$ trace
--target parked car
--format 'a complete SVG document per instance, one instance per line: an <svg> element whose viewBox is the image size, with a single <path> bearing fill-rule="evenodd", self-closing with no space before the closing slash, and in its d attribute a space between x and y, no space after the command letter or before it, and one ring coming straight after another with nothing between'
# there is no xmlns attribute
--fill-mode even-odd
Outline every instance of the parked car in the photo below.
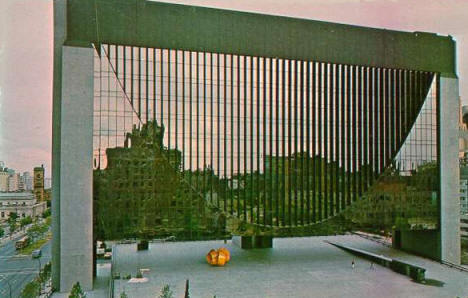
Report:
<svg viewBox="0 0 468 298"><path fill-rule="evenodd" d="M38 250L34 250L31 255L32 255L32 258L40 258L42 254L41 249L36 249Z"/></svg>

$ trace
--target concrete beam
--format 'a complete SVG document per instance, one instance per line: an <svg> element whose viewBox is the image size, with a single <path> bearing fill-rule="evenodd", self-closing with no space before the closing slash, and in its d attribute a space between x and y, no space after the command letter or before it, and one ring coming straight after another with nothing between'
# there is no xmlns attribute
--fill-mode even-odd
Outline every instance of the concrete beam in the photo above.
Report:
<svg viewBox="0 0 468 298"><path fill-rule="evenodd" d="M53 207L54 218L59 218L53 229L54 244L52 263L59 265L53 267L54 287L61 292L68 292L76 282L80 282L84 290L91 290L93 285L92 235L93 231L92 191L93 127L93 120L94 52L93 48L85 48L62 46L60 116L58 120L60 124L60 133L54 135L54 142L60 147L60 156L54 158L54 164L59 170L60 176L58 177L60 188L55 193Z"/></svg>
<svg viewBox="0 0 468 298"><path fill-rule="evenodd" d="M459 179L458 142L458 128L459 90L458 79L441 77L440 82L440 149L441 179L440 215L441 243L441 260L456 264L460 264L460 218Z"/></svg>

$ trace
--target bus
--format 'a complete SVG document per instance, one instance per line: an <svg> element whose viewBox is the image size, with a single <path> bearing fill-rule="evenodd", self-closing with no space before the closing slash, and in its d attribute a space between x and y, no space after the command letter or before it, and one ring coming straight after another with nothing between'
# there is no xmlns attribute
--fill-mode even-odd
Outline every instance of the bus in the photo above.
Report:
<svg viewBox="0 0 468 298"><path fill-rule="evenodd" d="M28 236L24 236L24 237L17 241L16 242L15 246L17 250L19 250L25 248L29 243L29 238Z"/></svg>

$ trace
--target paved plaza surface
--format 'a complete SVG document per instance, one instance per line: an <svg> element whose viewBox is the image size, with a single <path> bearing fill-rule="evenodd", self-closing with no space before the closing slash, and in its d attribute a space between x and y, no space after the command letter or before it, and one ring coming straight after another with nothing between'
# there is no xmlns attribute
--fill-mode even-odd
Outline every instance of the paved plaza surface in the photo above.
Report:
<svg viewBox="0 0 468 298"><path fill-rule="evenodd" d="M295 238L274 238L274 249L242 250L230 241L212 241L151 243L148 251L136 252L136 244L119 244L114 247L113 271L123 276L129 274L135 276L138 268L149 269L143 276L149 280L143 283L132 283L127 280L115 280L115 297L119 297L124 290L129 297L150 298L158 297L162 286L169 283L175 297L184 297L185 280L190 279L190 297L215 297L219 298L232 297L410 297L468 297L468 273L459 271L429 260L398 251L355 235L338 236ZM409 277L401 275L379 265L374 265L372 270L369 261L356 257L325 242L324 239L406 261L426 268L426 278L430 280L430 285L419 284L412 281ZM212 267L205 262L205 255L212 248L216 249L225 246L231 251L231 261L224 267ZM354 270L351 265L354 257L356 264Z"/></svg>

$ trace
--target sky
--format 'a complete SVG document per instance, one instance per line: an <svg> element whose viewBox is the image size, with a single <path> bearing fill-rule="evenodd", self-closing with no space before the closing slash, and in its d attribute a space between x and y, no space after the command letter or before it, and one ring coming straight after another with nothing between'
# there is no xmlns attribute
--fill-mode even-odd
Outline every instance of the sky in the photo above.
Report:
<svg viewBox="0 0 468 298"><path fill-rule="evenodd" d="M53 0L0 0L0 161L4 161L7 166L20 172L32 171L33 167L44 163L47 178L51 176L52 114ZM319 20L348 24L405 31L424 31L453 36L457 43L457 65L460 82L460 93L462 104L468 104L468 0L286 0L178 0L169 2L222 8Z"/></svg>

